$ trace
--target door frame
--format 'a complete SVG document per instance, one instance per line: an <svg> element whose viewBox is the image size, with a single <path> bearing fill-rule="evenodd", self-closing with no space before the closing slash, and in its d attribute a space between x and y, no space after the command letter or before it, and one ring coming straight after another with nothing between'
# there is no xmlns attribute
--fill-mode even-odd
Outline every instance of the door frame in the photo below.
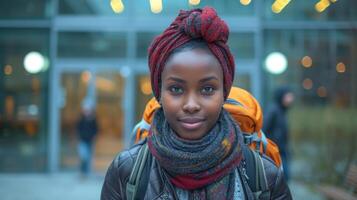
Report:
<svg viewBox="0 0 357 200"><path fill-rule="evenodd" d="M120 73L124 80L124 96L122 104L124 120L123 122L124 126L122 131L124 138L124 147L127 148L129 143L131 130L134 124L133 124L135 116L134 100L135 96L135 78L134 71L129 67L129 63L125 60L117 59L57 59L53 66L52 70L53 76L49 81L50 85L49 92L49 131L47 140L48 144L47 164L50 172L58 172L60 169L60 150L61 146L60 121L60 112L63 95L61 85L61 77L63 73L88 71L94 74L103 71L111 71Z"/></svg>

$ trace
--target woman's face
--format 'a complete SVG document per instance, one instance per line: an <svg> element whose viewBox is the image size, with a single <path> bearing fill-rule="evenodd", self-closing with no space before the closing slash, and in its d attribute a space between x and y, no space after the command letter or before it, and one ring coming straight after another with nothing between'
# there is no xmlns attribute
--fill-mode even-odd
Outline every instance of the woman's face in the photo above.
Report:
<svg viewBox="0 0 357 200"><path fill-rule="evenodd" d="M161 79L161 94L160 101L166 118L170 126L181 138L193 140L202 138L215 124L220 114L224 100L223 77L223 72L217 59L210 53L202 49L195 49L176 53L169 59L164 68Z"/></svg>

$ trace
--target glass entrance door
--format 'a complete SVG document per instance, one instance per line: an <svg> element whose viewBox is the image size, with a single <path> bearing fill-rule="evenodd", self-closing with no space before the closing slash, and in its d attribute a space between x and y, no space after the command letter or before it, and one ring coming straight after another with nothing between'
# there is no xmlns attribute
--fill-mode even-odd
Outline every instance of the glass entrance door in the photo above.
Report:
<svg viewBox="0 0 357 200"><path fill-rule="evenodd" d="M92 167L93 171L100 172L104 172L107 168L114 157L123 147L124 135L122 134L124 113L122 107L122 103L124 91L124 80L118 71L98 71L80 70L78 71L65 71L61 72L60 77L61 98L60 102L60 135L61 139L60 150L60 164L61 170L72 171L79 170L79 156L78 152L79 136L79 121L83 109L89 106L93 108L96 117L97 133L93 140Z"/></svg>

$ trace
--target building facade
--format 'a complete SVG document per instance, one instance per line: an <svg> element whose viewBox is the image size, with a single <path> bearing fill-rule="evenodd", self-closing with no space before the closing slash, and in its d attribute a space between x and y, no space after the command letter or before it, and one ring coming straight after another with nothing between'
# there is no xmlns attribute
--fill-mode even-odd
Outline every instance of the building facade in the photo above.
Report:
<svg viewBox="0 0 357 200"><path fill-rule="evenodd" d="M300 1L292 1L284 8L280 12L271 8L275 1L202 0L198 6L191 5L186 1L163 1L162 10L158 14L152 13L149 0L122 1L124 10L116 14L111 0L37 0L29 1L13 0L0 2L0 156L3 160L0 164L0 172L38 172L68 170L74 169L78 162L76 151L76 124L80 111L82 102L86 99L95 102L100 132L97 138L95 156L95 168L102 171L118 151L128 146L132 127L140 118L146 102L152 97L147 64L147 48L154 36L167 27L177 14L179 9L187 9L209 5L214 7L230 27L229 45L234 54L237 68L234 84L250 91L264 106L271 98L271 92L277 85L288 85L296 92L299 104L335 104L347 107L355 107L357 103L357 70L356 66L357 40L357 14L353 11L357 4L354 0L344 1L330 1L324 11L318 10L316 2ZM287 70L280 74L270 74L265 68L264 59L272 52L279 52L285 55L288 63ZM32 51L42 56L43 68L32 71L26 67L26 58Z"/></svg>

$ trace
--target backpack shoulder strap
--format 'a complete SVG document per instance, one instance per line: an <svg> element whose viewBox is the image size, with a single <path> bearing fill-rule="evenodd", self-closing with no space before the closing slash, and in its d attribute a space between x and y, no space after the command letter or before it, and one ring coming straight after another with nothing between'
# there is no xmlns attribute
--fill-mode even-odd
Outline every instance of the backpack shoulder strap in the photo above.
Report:
<svg viewBox="0 0 357 200"><path fill-rule="evenodd" d="M137 142L141 139L142 132L145 130L147 131L149 130L151 125L146 121L144 120L146 119L142 119L139 123L137 123L131 133L130 140L130 146L134 145ZM137 133L140 128L140 132L138 135Z"/></svg>
<svg viewBox="0 0 357 200"><path fill-rule="evenodd" d="M151 161L151 157L148 148L147 143L144 143L142 147L140 149L138 155L136 159L128 181L126 185L126 198L129 200L143 199L146 192L147 187L149 178Z"/></svg>
<svg viewBox="0 0 357 200"><path fill-rule="evenodd" d="M253 193L255 199L264 200L269 200L270 198L270 193L267 181L266 176L264 165L261 156L258 152L252 150L247 146L242 147L246 164L245 169L246 167L247 179L248 185Z"/></svg>

